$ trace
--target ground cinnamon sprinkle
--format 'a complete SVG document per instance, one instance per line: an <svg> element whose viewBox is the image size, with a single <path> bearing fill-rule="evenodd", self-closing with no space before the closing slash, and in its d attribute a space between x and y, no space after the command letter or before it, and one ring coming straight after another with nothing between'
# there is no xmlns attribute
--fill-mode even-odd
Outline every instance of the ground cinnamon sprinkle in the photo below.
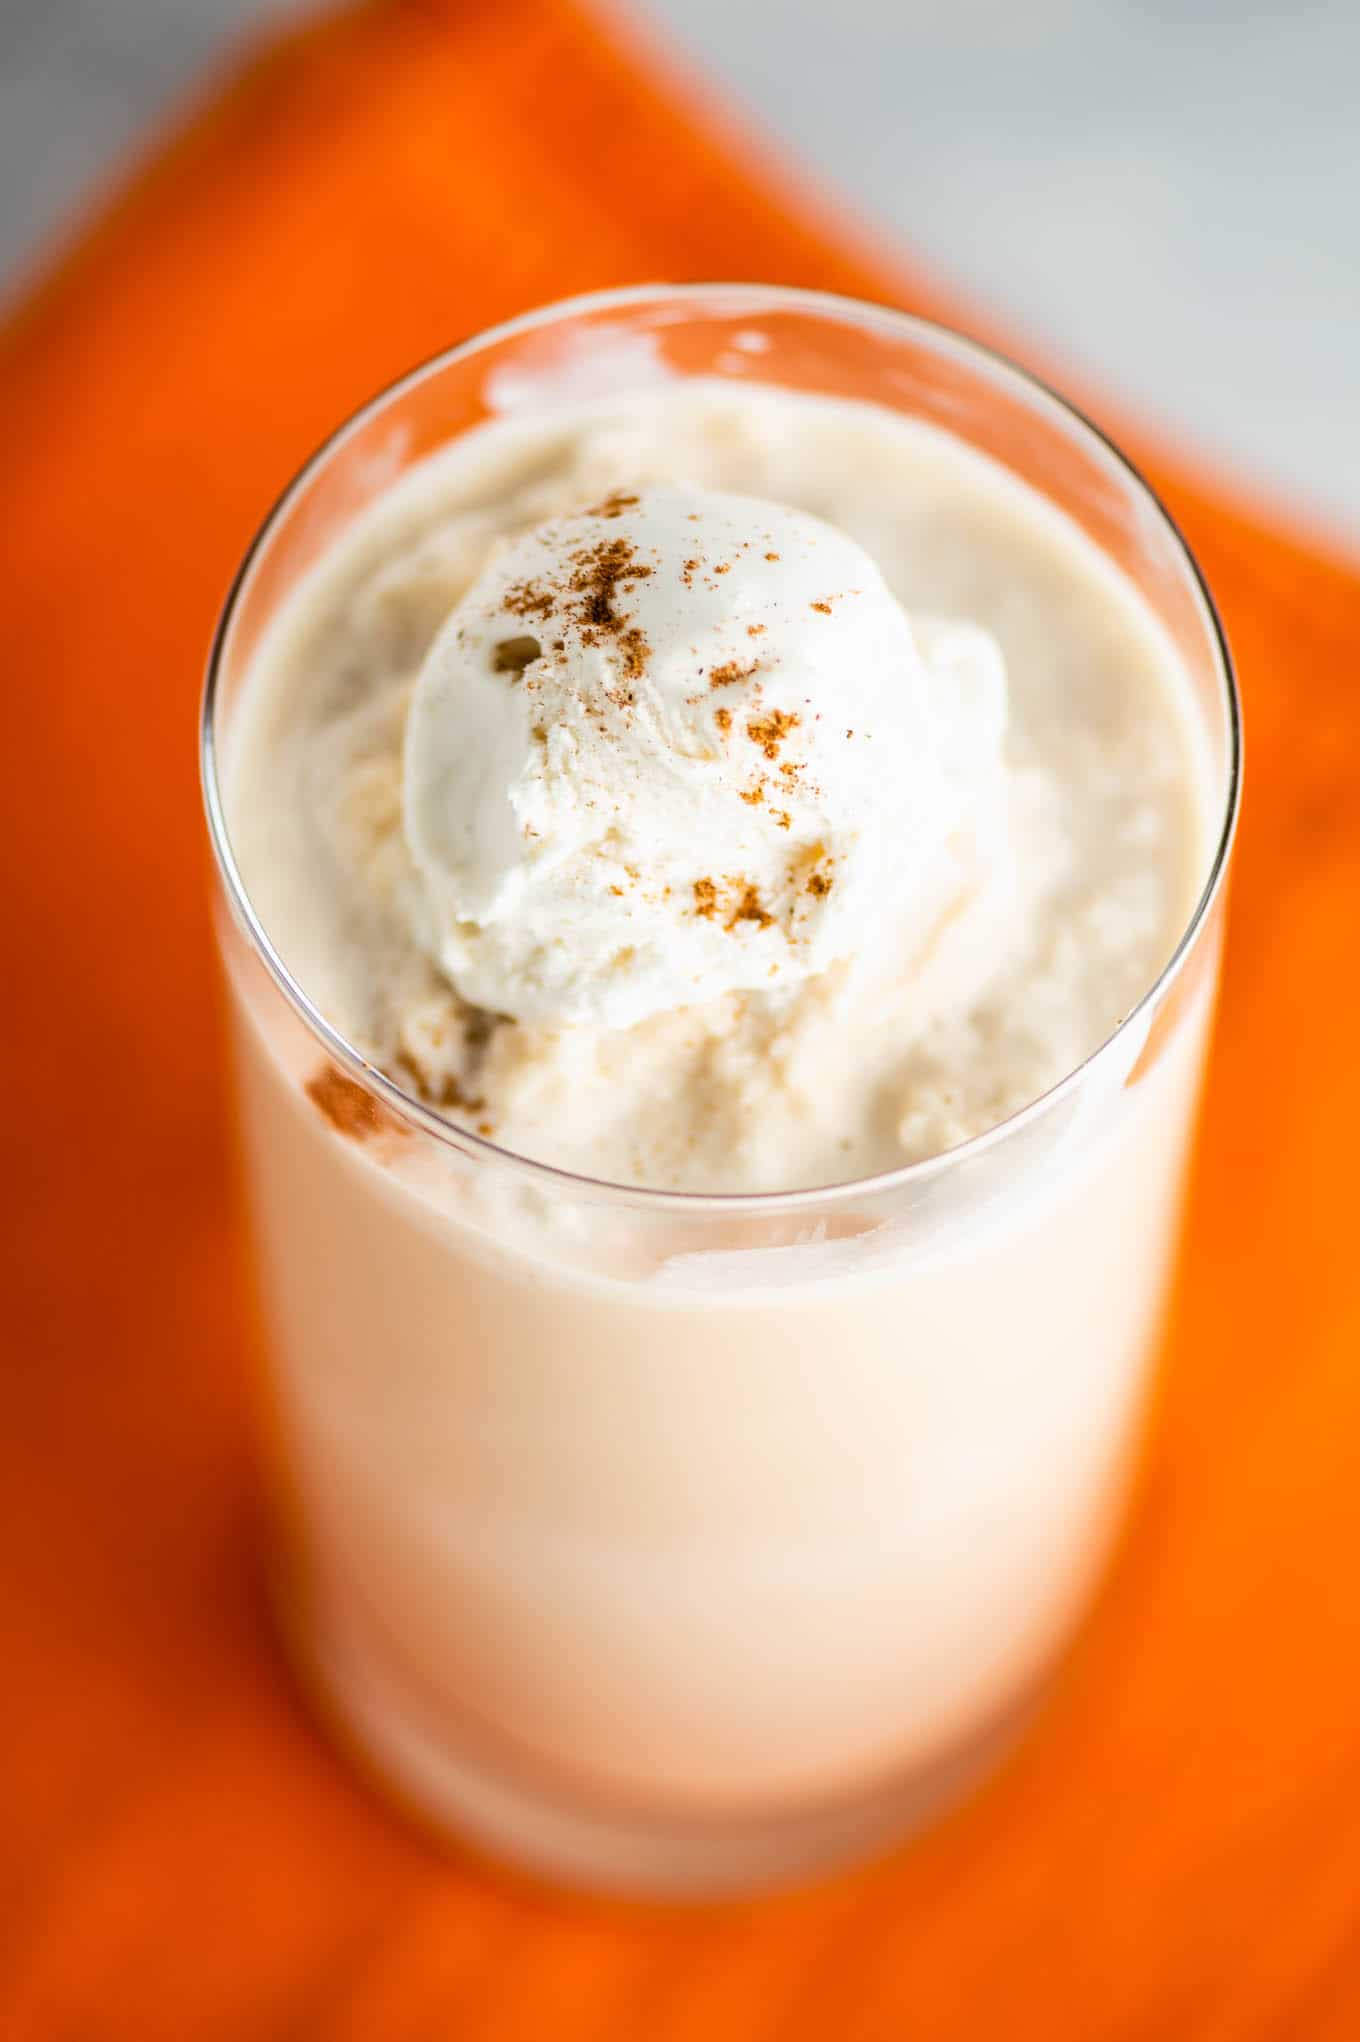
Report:
<svg viewBox="0 0 1360 2042"><path fill-rule="evenodd" d="M834 862L824 842L819 839L794 856L789 872L790 882L813 898L824 898L832 889L833 879L827 867Z"/></svg>
<svg viewBox="0 0 1360 2042"><path fill-rule="evenodd" d="M623 673L625 678L632 680L640 679L645 672L647 655L650 649L644 633L638 627L632 626L620 633L618 642L623 658Z"/></svg>
<svg viewBox="0 0 1360 2042"><path fill-rule="evenodd" d="M732 713L727 707L719 707L715 713L715 721L719 729L725 732L729 730L732 722Z"/></svg>
<svg viewBox="0 0 1360 2042"><path fill-rule="evenodd" d="M762 928L772 925L774 918L764 907L754 886L747 883L743 888L738 900L725 926L730 932L738 923L752 921Z"/></svg>
<svg viewBox="0 0 1360 2042"><path fill-rule="evenodd" d="M763 785L757 784L754 788L741 791L740 797L746 804L754 806L763 803L765 797Z"/></svg>
<svg viewBox="0 0 1360 2042"><path fill-rule="evenodd" d="M771 925L775 918L766 909L755 886L748 881L729 878L722 883L733 891L723 929L731 933L740 923L755 922L761 929ZM711 877L694 881L695 914L711 920L718 914L720 906L718 885Z"/></svg>
<svg viewBox="0 0 1360 2042"><path fill-rule="evenodd" d="M624 511L637 505L639 501L638 495L615 490L601 504L595 507L587 514L606 519L613 519L622 515Z"/></svg>
<svg viewBox="0 0 1360 2042"><path fill-rule="evenodd" d="M801 720L797 713L772 710L762 717L749 720L746 726L748 736L763 749L766 757L772 760L777 758L779 747L790 732ZM788 773L787 765L781 769Z"/></svg>
<svg viewBox="0 0 1360 2042"><path fill-rule="evenodd" d="M760 661L752 661L744 665L738 661L733 660L711 670L709 677L709 688L713 690L733 685L751 677L759 669Z"/></svg>
<svg viewBox="0 0 1360 2042"><path fill-rule="evenodd" d="M308 1098L339 1133L360 1142L367 1140L393 1124L375 1100L364 1088L329 1064L324 1066L307 1081L305 1088Z"/></svg>
<svg viewBox="0 0 1360 2042"><path fill-rule="evenodd" d="M832 614L831 606L828 602L820 601L814 601L809 605L813 610L822 614L828 615Z"/></svg>
<svg viewBox="0 0 1360 2042"><path fill-rule="evenodd" d="M554 584L538 576L508 588L502 602L511 615L546 619L562 614L579 627L584 644L595 645L602 636L613 640L621 653L623 678L635 681L643 676L651 649L645 635L618 607L619 592L628 585L651 576L652 567L639 559L632 541L621 535L578 548L571 556L567 582ZM595 515L615 517L639 499L617 493L597 509ZM517 654L534 640L508 640L495 656L498 669L524 663L510 657L511 646ZM562 639L554 640L554 650L564 647ZM619 706L630 706L631 694Z"/></svg>
<svg viewBox="0 0 1360 2042"><path fill-rule="evenodd" d="M779 553L774 551L767 551L764 556L766 561L773 562L778 561L781 557Z"/></svg>
<svg viewBox="0 0 1360 2042"><path fill-rule="evenodd" d="M536 616L545 620L551 615L555 604L555 597L534 578L506 589L503 599L504 607L514 616Z"/></svg>
<svg viewBox="0 0 1360 2042"><path fill-rule="evenodd" d="M575 570L568 584L570 592L580 597L580 622L605 629L613 629L624 622L615 608L615 599L622 584L649 577L653 571L650 566L637 560L635 549L629 540L620 536L581 549L572 557Z"/></svg>
<svg viewBox="0 0 1360 2042"><path fill-rule="evenodd" d="M755 623L747 625L747 631L748 635L753 637L761 635L766 631L766 625L759 623Z"/></svg>

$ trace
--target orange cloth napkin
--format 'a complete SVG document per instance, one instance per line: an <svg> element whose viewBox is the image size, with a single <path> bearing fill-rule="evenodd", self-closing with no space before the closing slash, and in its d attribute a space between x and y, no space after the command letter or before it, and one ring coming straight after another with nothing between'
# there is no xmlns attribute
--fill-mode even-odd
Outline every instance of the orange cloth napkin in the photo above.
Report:
<svg viewBox="0 0 1360 2042"><path fill-rule="evenodd" d="M924 303L924 294L788 204L572 0L375 0L274 44L199 110L0 333L0 658L4 667L6 1193L0 1506L0 2036L28 2038L405 2038L887 2042L1346 2039L1360 2034L1360 1297L1350 1195L1360 1149L1356 936L1360 905L1360 575L1157 465L1225 609L1248 700L1249 784L1223 1004L1161 1422L1141 1510L1100 1610L1038 1731L998 1783L916 1848L817 1891L761 1904L677 1912L568 1901L436 1853L359 1787L306 1721L280 1668L255 1585L237 1259L230 1204L194 756L196 696L210 625L236 559L281 481L341 413L414 359L531 301L636 277L764 276Z"/></svg>

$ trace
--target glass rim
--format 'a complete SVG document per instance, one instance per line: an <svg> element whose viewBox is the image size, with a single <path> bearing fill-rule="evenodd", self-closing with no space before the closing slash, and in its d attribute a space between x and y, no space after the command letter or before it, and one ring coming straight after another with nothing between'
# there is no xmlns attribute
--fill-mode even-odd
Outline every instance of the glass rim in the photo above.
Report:
<svg viewBox="0 0 1360 2042"><path fill-rule="evenodd" d="M1007 1141L1075 1091L1169 992L1189 958L1224 887L1241 806L1243 740L1240 695L1230 649L1216 603L1178 522L1144 474L1099 425L1051 384L991 346L949 325L910 313L885 302L794 286L716 280L707 282L633 284L556 300L488 327L416 363L363 402L324 438L284 485L259 524L231 581L212 635L200 708L199 757L201 793L215 865L234 919L284 998L333 1062L392 1115L472 1160L528 1177L575 1196L658 1211L776 1215L888 1194L927 1182ZM1204 883L1171 955L1136 1003L1109 1034L1062 1078L1010 1115L947 1150L869 1175L783 1191L695 1192L625 1184L534 1159L451 1121L367 1060L312 1002L272 943L245 885L231 845L219 773L215 715L225 655L240 604L274 535L303 491L350 439L408 391L492 346L573 317L667 300L697 306L723 293L760 298L762 311L799 311L848 323L875 323L1000 376L1094 440L1168 531L1205 623L1220 682L1227 726L1227 781L1222 817Z"/></svg>

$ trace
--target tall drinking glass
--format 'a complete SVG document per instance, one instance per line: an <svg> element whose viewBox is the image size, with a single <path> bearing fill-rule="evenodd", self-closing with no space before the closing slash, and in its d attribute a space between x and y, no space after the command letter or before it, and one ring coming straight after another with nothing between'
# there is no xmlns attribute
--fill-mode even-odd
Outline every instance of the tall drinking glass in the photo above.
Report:
<svg viewBox="0 0 1360 2042"><path fill-rule="evenodd" d="M276 1575L285 1628L314 1685L382 1775L435 1822L572 1881L699 1893L798 1876L910 1830L977 1776L1015 1731L1085 1605L1121 1512L1157 1339L1214 989L1239 775L1239 716L1225 645L1194 562L1157 500L1108 442L1052 393L975 343L880 307L769 287L630 289L541 310L452 349L369 404L318 453L264 523L231 594L212 655L203 726L203 769L239 1090L246 1188L269 1354L264 1425L277 1497ZM255 646L293 587L348 521L407 469L490 416L592 388L647 389L661 375L742 378L874 403L940 425L1001 462L1070 516L1122 571L1173 642L1192 685L1213 770L1216 813L1198 903L1163 974L1099 1051L1029 1109L944 1155L869 1180L772 1196L706 1196L614 1187L523 1159L448 1121L376 1069L319 1014L272 945L237 869L223 766Z"/></svg>

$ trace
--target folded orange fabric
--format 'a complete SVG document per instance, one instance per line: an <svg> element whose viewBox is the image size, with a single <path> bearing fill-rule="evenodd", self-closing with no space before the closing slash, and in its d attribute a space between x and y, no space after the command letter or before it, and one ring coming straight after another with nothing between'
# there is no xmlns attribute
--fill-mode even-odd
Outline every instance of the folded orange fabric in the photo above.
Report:
<svg viewBox="0 0 1360 2042"><path fill-rule="evenodd" d="M674 1913L566 1901L436 1854L359 1788L307 1724L278 1666L254 1581L239 1282L229 1200L194 760L196 692L213 613L252 528L291 469L343 411L417 357L531 301L636 277L761 276L925 303L925 294L777 196L619 41L565 0L373 0L267 49L197 114L12 317L0 340L6 980L5 1406L0 1435L0 2034L10 2037L608 2038L968 2038L1353 2037L1360 2028L1360 1673L1354 1582L1360 1543L1360 1300L1348 1196L1360 1135L1360 1058L1353 1043L1360 863L1360 575L1158 466L1224 608L1245 681L1250 776L1222 1014L1159 1432L1140 1513L1101 1609L1040 1728L1002 1779L921 1846L820 1891L753 1906Z"/></svg>

